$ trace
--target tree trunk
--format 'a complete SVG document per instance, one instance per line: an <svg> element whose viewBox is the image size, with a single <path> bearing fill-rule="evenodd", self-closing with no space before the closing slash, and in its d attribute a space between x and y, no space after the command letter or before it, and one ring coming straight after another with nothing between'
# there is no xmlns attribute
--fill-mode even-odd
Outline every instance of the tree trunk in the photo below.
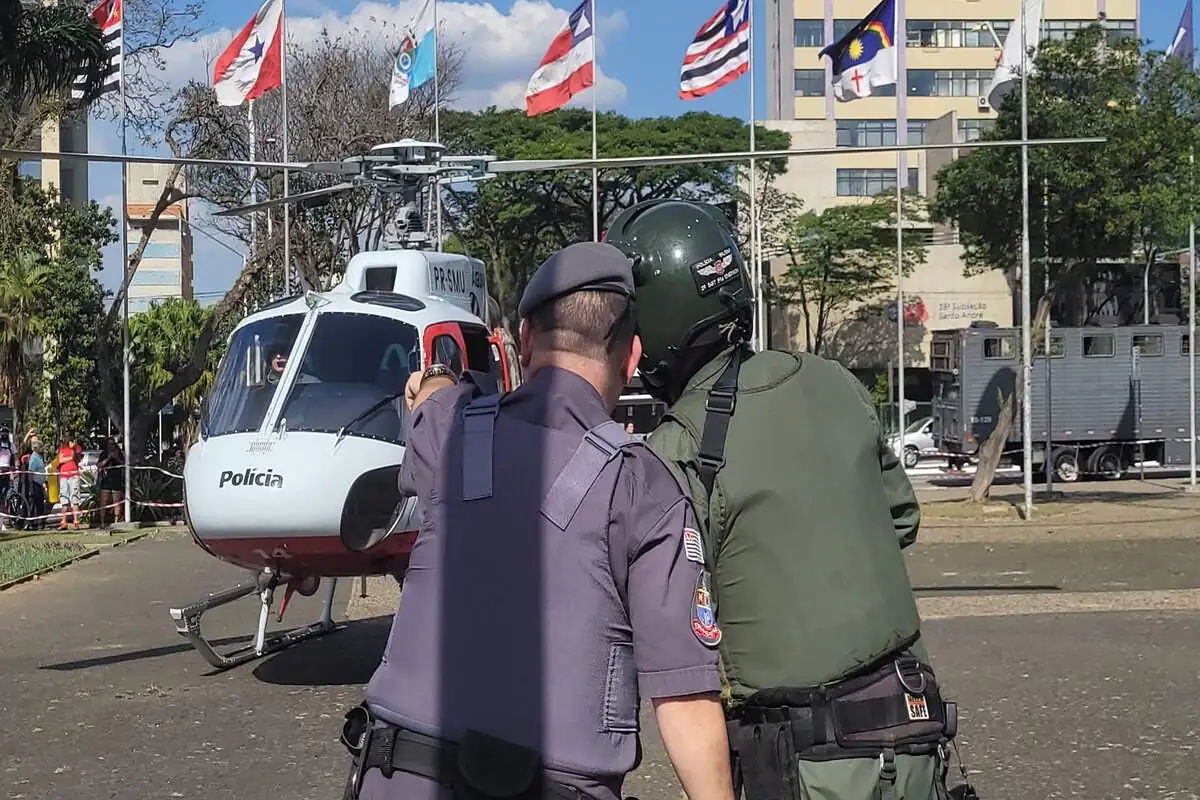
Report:
<svg viewBox="0 0 1200 800"><path fill-rule="evenodd" d="M1019 372L1014 382L1014 389L1003 400L995 428L981 448L976 471L967 500L972 503L981 503L988 499L997 469L1014 423L1015 400L1020 401L1023 382L1022 376ZM1043 296L1039 302L1032 322L1031 343L1036 341L1043 333L1049 314L1051 295Z"/></svg>

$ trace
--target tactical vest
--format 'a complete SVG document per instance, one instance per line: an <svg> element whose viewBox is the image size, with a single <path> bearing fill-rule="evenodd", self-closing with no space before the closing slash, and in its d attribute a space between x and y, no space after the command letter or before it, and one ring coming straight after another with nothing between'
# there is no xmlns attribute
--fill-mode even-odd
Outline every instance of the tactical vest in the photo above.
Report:
<svg viewBox="0 0 1200 800"><path fill-rule="evenodd" d="M381 665L367 688L367 703L380 718L418 733L458 743L469 728L539 752L545 768L587 777L622 775L634 768L639 758L638 688L624 578L608 570L585 571L584 567L609 563L608 526L619 466L609 467L643 444L611 420L582 433L548 429L510 418L501 419L505 437L496 428L502 398L492 395L475 399L460 413L446 444L438 507L423 509L435 528L470 532L456 537L453 557L437 550L447 544L418 540L391 636ZM470 603L477 617L457 631L446 630L450 603ZM515 509L513 498L552 479L539 508ZM439 699L439 688L454 669L461 693L451 710ZM510 576L518 576L524 614L521 622L504 618L515 586ZM512 548L526 555L520 563L505 563ZM493 469L496 454L506 454L504 470ZM455 665L438 662L449 651L455 652ZM456 575L445 574L452 557L459 565ZM437 621L429 620L428 608L439 608ZM458 644L447 645L446 639L458 635Z"/></svg>
<svg viewBox="0 0 1200 800"><path fill-rule="evenodd" d="M734 704L759 690L780 687L813 687L835 682L914 642L920 633L918 612L881 480L877 420L842 369L823 358L766 350L742 361L740 355L708 380L690 388L664 416L682 426L693 441L683 444L682 452L698 452L701 481L710 483L707 522L714 551L708 555L723 639L719 651Z"/></svg>

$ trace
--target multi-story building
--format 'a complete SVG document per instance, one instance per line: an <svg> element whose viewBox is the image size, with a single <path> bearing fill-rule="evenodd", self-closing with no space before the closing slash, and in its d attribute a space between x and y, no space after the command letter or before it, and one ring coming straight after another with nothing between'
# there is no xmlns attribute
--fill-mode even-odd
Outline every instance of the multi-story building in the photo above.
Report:
<svg viewBox="0 0 1200 800"><path fill-rule="evenodd" d="M40 181L42 187L48 190L53 186L64 200L80 206L86 204L89 199L88 165L85 161L73 159L39 159L19 162L19 170L21 174ZM86 118L62 119L51 116L36 130L27 145L26 149L53 152L88 152L88 130Z"/></svg>
<svg viewBox="0 0 1200 800"><path fill-rule="evenodd" d="M821 48L840 39L879 2L874 0L766 0L767 125L791 132L793 148L840 147L966 141L977 138L997 116L985 98L1003 41L1020 10L1020 0L898 0L898 80L896 86L872 88L873 96L842 103L833 98L831 60L817 56ZM1013 323L1012 286L998 271L965 278L954 230L927 227L909 233L927 238L928 261L906 280L906 316L910 328L905 363L916 368L928 365L929 331L987 320L1006 326ZM899 164L895 152L794 158L780 187L799 195L809 211L856 201L895 188ZM1061 39L1098 21L1114 39L1139 36L1138 0L1045 0L1041 40ZM881 320L857 318L844 332L841 351L829 353L860 369L882 367L896 360L895 305L881 297ZM908 190L930 192L932 173L951 156L946 150L905 153L902 179ZM776 311L771 329L774 338L797 348L806 344L793 315Z"/></svg>
<svg viewBox="0 0 1200 800"><path fill-rule="evenodd" d="M144 251L129 290L130 313L146 310L152 302L173 297L193 300L193 242L186 200L170 204L159 218ZM128 226L127 240L128 251L131 256L139 245L146 226L160 197L171 165L131 163L127 165L128 205ZM183 190L183 173L175 185Z"/></svg>

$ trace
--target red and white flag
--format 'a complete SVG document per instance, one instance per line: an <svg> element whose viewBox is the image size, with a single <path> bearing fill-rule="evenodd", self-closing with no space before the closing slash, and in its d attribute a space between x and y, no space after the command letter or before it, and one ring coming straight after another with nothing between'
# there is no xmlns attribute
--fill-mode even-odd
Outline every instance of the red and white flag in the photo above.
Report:
<svg viewBox="0 0 1200 800"><path fill-rule="evenodd" d="M527 116L531 117L560 108L574 96L594 84L594 44L592 12L592 0L583 0L556 36L530 80L525 97Z"/></svg>
<svg viewBox="0 0 1200 800"><path fill-rule="evenodd" d="M104 94L119 88L121 77L123 4L122 0L102 0L91 13L92 18L100 28L108 57L108 62L99 94ZM72 97L77 100L82 99L87 77L81 74L73 84Z"/></svg>
<svg viewBox="0 0 1200 800"><path fill-rule="evenodd" d="M282 85L282 61L283 53L282 32L283 0L267 0L255 16L240 32L217 60L214 68L213 83L219 105L237 106L248 100L253 100Z"/></svg>

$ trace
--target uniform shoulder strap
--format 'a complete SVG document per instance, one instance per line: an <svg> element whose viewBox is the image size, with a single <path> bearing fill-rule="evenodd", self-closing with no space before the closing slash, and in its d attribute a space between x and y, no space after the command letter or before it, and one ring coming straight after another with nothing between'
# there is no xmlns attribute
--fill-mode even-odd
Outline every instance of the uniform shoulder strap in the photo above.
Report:
<svg viewBox="0 0 1200 800"><path fill-rule="evenodd" d="M560 529L565 531L585 497L607 464L629 447L643 445L641 441L630 434L617 422L609 420L586 431L581 442L555 481L545 498L540 509L542 514Z"/></svg>
<svg viewBox="0 0 1200 800"><path fill-rule="evenodd" d="M462 499L468 501L492 497L493 437L495 420L502 396L498 394L488 394L475 399L464 408L463 412Z"/></svg>
<svg viewBox="0 0 1200 800"><path fill-rule="evenodd" d="M717 474L724 465L724 452L729 422L735 410L740 367L744 358L742 347L736 347L731 355L728 363L708 394L705 407L706 413L697 456L699 478L704 486L708 496L712 497L713 488Z"/></svg>

